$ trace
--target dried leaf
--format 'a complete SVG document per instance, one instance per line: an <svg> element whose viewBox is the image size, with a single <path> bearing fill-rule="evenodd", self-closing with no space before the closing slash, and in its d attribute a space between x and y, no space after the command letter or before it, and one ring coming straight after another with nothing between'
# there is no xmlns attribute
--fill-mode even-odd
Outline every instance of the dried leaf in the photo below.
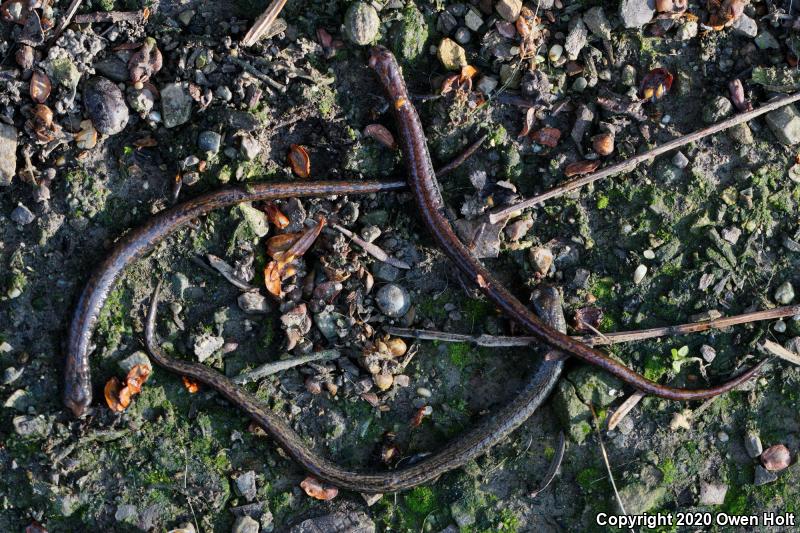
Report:
<svg viewBox="0 0 800 533"><path fill-rule="evenodd" d="M603 311L598 307L592 306L578 309L575 313L574 318L574 326L576 331L584 333L594 332L599 329L600 323L603 317Z"/></svg>
<svg viewBox="0 0 800 533"><path fill-rule="evenodd" d="M75 138L77 147L81 149L90 149L96 146L98 136L97 132L92 123L91 120L85 120L80 123L81 130L76 134Z"/></svg>
<svg viewBox="0 0 800 533"><path fill-rule="evenodd" d="M549 127L545 127L531 134L532 140L537 143L552 148L556 147L559 141L561 135L561 131L555 128Z"/></svg>
<svg viewBox="0 0 800 533"><path fill-rule="evenodd" d="M310 167L310 159L305 147L295 144L291 144L288 156L289 163L294 173L301 178L306 178L310 177L311 170Z"/></svg>
<svg viewBox="0 0 800 533"><path fill-rule="evenodd" d="M278 228L283 229L290 224L290 219L273 203L271 202L266 205L266 211L269 221Z"/></svg>
<svg viewBox="0 0 800 533"><path fill-rule="evenodd" d="M139 149L153 147L159 146L157 140L151 136L146 137L142 138L135 141L131 144L136 148Z"/></svg>
<svg viewBox="0 0 800 533"><path fill-rule="evenodd" d="M271 294L279 298L283 296L281 284L281 267L277 261L272 261L265 267L264 274L265 287Z"/></svg>
<svg viewBox="0 0 800 533"><path fill-rule="evenodd" d="M30 96L37 103L42 104L46 101L50 94L52 89L51 83L49 78L43 71L35 70L31 76L30 85Z"/></svg>
<svg viewBox="0 0 800 533"><path fill-rule="evenodd" d="M642 80L640 87L640 96L645 99L650 99L654 101L660 98L670 91L673 80L673 76L666 68L655 68L646 74Z"/></svg>
<svg viewBox="0 0 800 533"><path fill-rule="evenodd" d="M163 59L155 39L148 37L137 51L132 54L128 62L128 68L131 81L135 83L147 81L162 68Z"/></svg>
<svg viewBox="0 0 800 533"><path fill-rule="evenodd" d="M415 413L410 422L410 427L415 428L420 426L424 418L432 413L432 408L426 405L419 408Z"/></svg>
<svg viewBox="0 0 800 533"><path fill-rule="evenodd" d="M752 103L746 99L743 86L740 80L738 78L733 80L729 84L729 92L733 103L740 112L744 112L751 111L753 108Z"/></svg>
<svg viewBox="0 0 800 533"><path fill-rule="evenodd" d="M459 75L453 74L444 79L439 93L443 95L453 91L459 82Z"/></svg>
<svg viewBox="0 0 800 533"><path fill-rule="evenodd" d="M564 174L568 177L594 172L600 165L600 160L582 160L569 164L565 169Z"/></svg>
<svg viewBox="0 0 800 533"><path fill-rule="evenodd" d="M115 376L108 380L104 388L104 394L107 405L113 412L121 412L125 410L129 404L129 399L128 397L128 403L123 403L120 397L120 393L123 388L118 378Z"/></svg>
<svg viewBox="0 0 800 533"><path fill-rule="evenodd" d="M130 389L132 395L140 393L143 385L150 375L150 368L142 364L138 364L133 366L129 372L126 379L126 387Z"/></svg>
<svg viewBox="0 0 800 533"><path fill-rule="evenodd" d="M522 129L518 135L518 137L524 137L528 136L530 132L536 121L536 117L535 115L536 111L536 107L529 107L526 112L525 121Z"/></svg>
<svg viewBox="0 0 800 533"><path fill-rule="evenodd" d="M41 524L35 520L32 520L30 524L25 528L25 533L48 533L47 529Z"/></svg>
<svg viewBox="0 0 800 533"><path fill-rule="evenodd" d="M373 139L379 142L385 146L392 149L396 149L397 147L394 137L387 128L379 124L369 124L364 130L364 135Z"/></svg>
<svg viewBox="0 0 800 533"><path fill-rule="evenodd" d="M477 68L467 64L462 67L459 82L463 83L467 80L473 79L478 72Z"/></svg>
<svg viewBox="0 0 800 533"><path fill-rule="evenodd" d="M282 259L287 262L291 261L295 258L303 256L313 244L326 223L326 219L322 217L318 220L316 225L309 228L293 243Z"/></svg>
<svg viewBox="0 0 800 533"><path fill-rule="evenodd" d="M182 376L182 382L184 386L190 394L196 394L200 389L199 383L185 376Z"/></svg>
<svg viewBox="0 0 800 533"><path fill-rule="evenodd" d="M307 495L319 500L328 501L334 499L338 494L338 490L336 487L328 486L324 486L320 481L313 477L309 476L302 481L300 485Z"/></svg>

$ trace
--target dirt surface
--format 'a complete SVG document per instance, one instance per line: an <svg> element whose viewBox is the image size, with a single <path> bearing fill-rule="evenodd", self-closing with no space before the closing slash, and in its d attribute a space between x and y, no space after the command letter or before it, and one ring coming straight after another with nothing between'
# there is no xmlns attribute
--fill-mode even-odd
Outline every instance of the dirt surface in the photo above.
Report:
<svg viewBox="0 0 800 533"><path fill-rule="evenodd" d="M263 204L218 210L175 234L123 273L98 323L92 360L94 402L88 415L78 421L61 404L64 339L78 293L117 238L174 202L229 184L300 180L286 159L294 144L306 147L313 179L385 179L405 176L400 154L364 132L369 124L395 126L360 39L388 46L397 54L427 132L434 163L440 169L485 133L476 155L441 180L456 228L492 271L525 302L539 283L558 286L572 333L579 333L574 314L590 312L595 329L608 332L663 326L791 304L798 283L800 168L796 162L800 118L781 123L776 115L699 141L628 173L552 200L495 226L483 226L487 212L562 183L570 163L594 160L606 165L734 114L729 81L741 79L746 101L756 107L778 92L796 91L797 35L789 3L676 4L658 19L646 2L561 2L525 2L521 20L516 1L488 2L288 2L272 34L246 50L237 44L267 3L259 1L194 2L86 0L77 15L96 14L95 21L73 22L58 41L37 42L36 25L9 21L24 3L2 2L0 44L0 259L0 530L20 532L39 523L48 531L373 531L606 531L595 520L599 513L619 513L588 404L594 408L619 493L628 514L698 512L714 517L799 512L797 452L800 445L800 371L777 359L753 382L700 407L647 397L611 432L605 421L633 391L578 361L570 361L554 395L529 421L482 458L410 492L385 495L370 507L360 494L341 492L331 501L312 500L299 486L306 475L242 414L206 387L192 394L179 377L157 368L123 412L109 410L102 387L111 378L125 379L127 358L141 351L145 308L157 279L166 281L158 335L173 356L203 361L231 377L281 358L336 347L343 357L282 372L246 385L318 450L345 466L383 470L436 449L512 398L536 367L542 348L487 349L463 343L407 340L406 356L370 365L386 325L473 334L524 334L478 295L432 244L407 193L276 202L291 224L280 229ZM697 334L616 345L604 350L654 381L693 388L722 381L765 357L758 346L767 338L794 350L800 322L789 318ZM280 297L264 288L275 235L306 231L322 216L350 229L411 268L389 267L328 226L283 281ZM129 115L119 132L86 101L93 76L112 77L123 93L111 111ZM206 254L216 254L259 290L256 310L241 303L242 292L208 265ZM555 453L559 430L567 434L566 459L551 487L532 499ZM34 71L53 85L46 101L56 126L44 124L29 90ZM754 441L787 447L791 465L770 475ZM379 291L390 284L406 291L412 307L393 318ZM474 77L436 54L460 41ZM129 59L152 41L162 54L161 68ZM69 2L58 1L35 12L59 26ZM745 531L749 528L660 526L657 531ZM613 150L603 156L595 137L612 135ZM221 134L215 151L198 140L209 132ZM139 85L131 66L154 70ZM18 56L30 40L30 65ZM286 327L293 312L306 325ZM107 12L127 14L119 21L103 19ZM429 407L418 428L410 422ZM3 168L14 168L3 186Z"/></svg>

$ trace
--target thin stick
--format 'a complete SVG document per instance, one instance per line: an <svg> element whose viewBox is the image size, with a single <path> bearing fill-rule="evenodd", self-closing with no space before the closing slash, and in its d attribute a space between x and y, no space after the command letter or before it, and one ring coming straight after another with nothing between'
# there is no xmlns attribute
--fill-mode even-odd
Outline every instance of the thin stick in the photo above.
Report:
<svg viewBox="0 0 800 533"><path fill-rule="evenodd" d="M75 22L79 24L108 22L131 21L137 21L144 18L144 13L141 11L113 11L111 12L97 12L85 14L82 14L75 16Z"/></svg>
<svg viewBox="0 0 800 533"><path fill-rule="evenodd" d="M600 425L594 408L592 404L589 404L590 409L594 423L595 429L603 460L607 470L609 480L613 488L614 494L619 506L620 513L624 515L627 514L622 500L618 491L609 461L600 430Z"/></svg>
<svg viewBox="0 0 800 533"><path fill-rule="evenodd" d="M350 239L372 256L381 261L401 269L411 269L410 265L403 261L392 257L379 247L362 239L349 230L335 223L329 224L335 229Z"/></svg>
<svg viewBox="0 0 800 533"><path fill-rule="evenodd" d="M769 353L796 365L800 365L800 357L799 355L768 339L765 339L759 347L762 351Z"/></svg>
<svg viewBox="0 0 800 533"><path fill-rule="evenodd" d="M339 358L341 354L337 349L330 349L316 352L306 355L295 357L274 362L267 363L247 372L240 374L232 380L238 384L245 384L282 371L291 368L316 361L325 361Z"/></svg>
<svg viewBox="0 0 800 533"><path fill-rule="evenodd" d="M228 61L237 65L247 72L260 80L265 82L271 87L281 92L286 92L286 86L280 83L264 73L246 61L234 56L227 56Z"/></svg>
<svg viewBox="0 0 800 533"><path fill-rule="evenodd" d="M654 328L636 331L608 333L598 335L578 336L572 336L591 346L608 345L660 337L681 335L705 331L711 329L721 329L735 325L794 316L800 314L800 305L794 305L709 320L672 326ZM527 336L512 336L473 335L450 333L428 330L402 328L387 326L383 329L391 335L414 338L421 340L434 340L446 342L464 342L486 347L515 347L532 345L539 342L536 338Z"/></svg>
<svg viewBox="0 0 800 533"><path fill-rule="evenodd" d="M457 168L473 155L482 144L488 136L484 133L462 153L445 166L435 172L437 177L441 177L451 172Z"/></svg>
<svg viewBox="0 0 800 533"><path fill-rule="evenodd" d="M647 394L637 390L626 399L609 418L607 426L609 431L614 430L617 426L627 415Z"/></svg>
<svg viewBox="0 0 800 533"><path fill-rule="evenodd" d="M737 115L731 118L684 136L679 137L653 149L598 171L566 182L550 190L514 205L497 210L489 215L490 222L494 223L520 210L537 205L548 199L566 194L566 193L605 178L629 171L642 163L650 160L662 154L696 141L713 134L749 121L759 116L787 105L800 99L800 93L795 93L767 103L757 109Z"/></svg>
<svg viewBox="0 0 800 533"><path fill-rule="evenodd" d="M529 496L532 498L536 497L548 487L555 478L557 474L565 453L566 443L564 432L562 430L559 434L559 440L557 446L556 453L553 459L542 483L539 488L533 491Z"/></svg>
<svg viewBox="0 0 800 533"><path fill-rule="evenodd" d="M52 36L49 42L54 42L61 34L68 25L80 6L83 0L72 0L71 4L69 5L65 14L64 18L59 25L54 31Z"/></svg>
<svg viewBox="0 0 800 533"><path fill-rule="evenodd" d="M273 0L264 12L258 17L249 31L243 38L241 43L243 47L248 47L254 44L266 33L281 11L286 3L286 0Z"/></svg>

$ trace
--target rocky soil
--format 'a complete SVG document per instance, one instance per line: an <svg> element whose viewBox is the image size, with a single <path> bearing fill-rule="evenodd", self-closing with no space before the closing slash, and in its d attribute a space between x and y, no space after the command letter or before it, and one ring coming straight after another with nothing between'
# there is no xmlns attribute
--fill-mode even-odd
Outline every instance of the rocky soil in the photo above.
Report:
<svg viewBox="0 0 800 533"><path fill-rule="evenodd" d="M202 362L229 376L251 375L244 386L299 431L307 443L343 465L368 469L389 469L434 450L513 397L536 367L543 348L488 349L464 342L418 341L384 334L387 325L470 334L524 335L460 277L429 239L408 193L282 201L220 209L177 233L126 271L110 296L95 332L92 359L95 400L88 415L77 421L60 401L64 337L79 291L117 238L169 205L221 186L312 179L387 179L405 176L388 104L367 62L369 46L382 43L397 54L426 129L435 166L442 169L482 137L477 152L440 180L455 228L472 249L524 302L541 283L559 287L571 333L627 331L683 323L796 303L800 257L800 115L794 105L684 147L650 163L490 224L487 213L672 139L799 89L800 6L770 0L570 2L564 0L288 2L266 34L249 48L239 43L267 4L264 0L196 1L85 0L64 28L69 1L7 0L0 4L0 527L4 531L448 531L603 531L594 517L618 510L600 450L597 426L627 513L704 511L740 514L799 512L800 370L778 358L754 381L709 403L685 404L646 397L611 431L607 421L634 391L592 367L570 360L555 393L540 411L489 454L425 486L376 499L342 491L327 502L310 497L300 485L306 476L264 433L212 391L156 368L129 404L104 398L104 384L140 365L151 368L142 343L144 311L157 279L167 282L159 319L159 337L172 355ZM701 333L614 345L603 350L657 382L693 388L720 382L763 358L766 339L797 353L800 316ZM563 430L568 437L565 462L551 486L533 499ZM322 358L266 377L251 377L265 364L312 353ZM280 254L302 234L310 246L286 267Z"/></svg>

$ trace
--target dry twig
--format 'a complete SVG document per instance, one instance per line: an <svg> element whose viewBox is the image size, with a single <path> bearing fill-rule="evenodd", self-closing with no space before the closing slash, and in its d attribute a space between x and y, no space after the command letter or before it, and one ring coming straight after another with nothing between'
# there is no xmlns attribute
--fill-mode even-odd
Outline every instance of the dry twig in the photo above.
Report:
<svg viewBox="0 0 800 533"><path fill-rule="evenodd" d="M145 15L143 11L113 11L109 12L97 12L77 15L74 19L76 23L81 24L109 22L114 23L122 21L128 21L135 22L144 19Z"/></svg>
<svg viewBox="0 0 800 533"><path fill-rule="evenodd" d="M273 0L262 14L258 17L249 31L243 38L241 43L243 47L248 47L256 43L269 29L283 8L287 0Z"/></svg>
<svg viewBox="0 0 800 533"><path fill-rule="evenodd" d="M605 178L629 171L642 163L650 160L662 154L699 140L710 135L749 121L764 114L792 103L800 99L800 93L795 93L767 103L759 108L749 112L742 113L711 126L677 138L653 149L633 157L625 161L612 165L601 170L566 182L555 188L511 206L505 207L491 213L489 217L490 222L494 223L520 210L537 205L548 199L566 194L566 193Z"/></svg>
<svg viewBox="0 0 800 533"><path fill-rule="evenodd" d="M546 474L542 483L539 488L530 493L530 497L535 498L548 487L555 478L558 472L560 466L563 460L566 446L566 442L564 434L562 430L559 434L559 439L555 455Z"/></svg>
<svg viewBox="0 0 800 533"><path fill-rule="evenodd" d="M50 39L50 43L55 42L64 30L69 25L71 21L81 4L83 0L72 0L65 13L64 17L54 31L52 36Z"/></svg>
<svg viewBox="0 0 800 533"><path fill-rule="evenodd" d="M800 305L794 305L709 320L672 326L653 328L636 331L608 333L596 335L578 336L572 337L593 346L616 344L660 337L681 335L705 331L711 329L721 329L735 325L800 315ZM421 340L435 340L447 342L465 342L486 347L505 347L526 346L540 342L535 337L525 336L514 336L470 335L415 329L393 327L389 326L384 328L387 333L402 337L409 337Z"/></svg>
<svg viewBox="0 0 800 533"><path fill-rule="evenodd" d="M457 168L473 155L486 139L487 134L485 133L469 146L459 155L443 167L434 173L440 178L456 169Z"/></svg>
<svg viewBox="0 0 800 533"><path fill-rule="evenodd" d="M392 257L379 247L360 238L351 231L335 223L329 225L350 239L372 256L381 261L401 269L411 269L410 265L401 260Z"/></svg>
<svg viewBox="0 0 800 533"><path fill-rule="evenodd" d="M240 374L232 380L238 384L245 384L282 371L291 368L316 361L325 361L337 359L342 355L337 349L329 349L320 351L305 355L286 359L274 362L267 363L247 372Z"/></svg>
<svg viewBox="0 0 800 533"><path fill-rule="evenodd" d="M607 470L609 480L614 492L615 497L619 506L619 510L622 515L627 514L622 500L618 491L608 458L607 452L604 444L600 430L600 425L593 405L589 404L590 409L594 423L594 425L603 460Z"/></svg>
<svg viewBox="0 0 800 533"><path fill-rule="evenodd" d="M637 390L626 399L609 418L607 426L609 431L614 430L617 426L627 415L647 394Z"/></svg>
<svg viewBox="0 0 800 533"><path fill-rule="evenodd" d="M759 347L763 351L776 356L796 365L800 365L800 355L797 354L775 342L768 339L765 339Z"/></svg>

